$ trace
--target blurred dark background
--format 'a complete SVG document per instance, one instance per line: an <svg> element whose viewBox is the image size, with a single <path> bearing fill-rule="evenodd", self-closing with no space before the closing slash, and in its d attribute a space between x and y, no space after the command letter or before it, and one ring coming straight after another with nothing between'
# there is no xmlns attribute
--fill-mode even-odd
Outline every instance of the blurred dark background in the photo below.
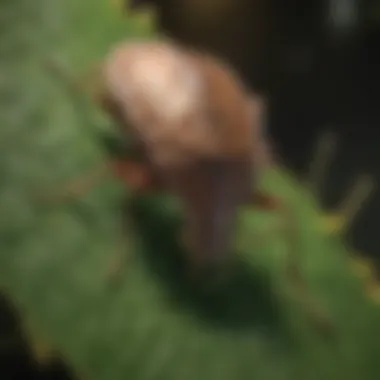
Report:
<svg viewBox="0 0 380 380"><path fill-rule="evenodd" d="M333 208L359 173L369 173L380 181L380 118L379 114L380 96L378 92L380 85L380 2L373 0L286 0L133 0L134 6L152 5L157 9L159 26L165 33L189 45L204 48L227 59L235 65L251 86L265 94L269 100L269 129L282 159L302 177L307 172L316 138L326 130L337 131L340 141L335 160L324 183L322 202L326 208ZM60 362L42 370L33 362L20 332L14 313L4 299L0 298L0 366L8 376L3 379L67 379L70 375ZM377 227L380 223L380 198L376 192L356 220L348 238L354 248L380 262L380 240L376 237Z"/></svg>

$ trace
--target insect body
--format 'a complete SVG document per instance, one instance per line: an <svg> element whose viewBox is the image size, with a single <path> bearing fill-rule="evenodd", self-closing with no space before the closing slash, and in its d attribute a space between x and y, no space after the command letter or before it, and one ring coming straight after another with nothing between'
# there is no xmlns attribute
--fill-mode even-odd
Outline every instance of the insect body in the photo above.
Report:
<svg viewBox="0 0 380 380"><path fill-rule="evenodd" d="M180 198L184 206L186 218L184 235L191 264L197 268L224 263L230 250L238 211L242 205L252 202L252 186L266 160L266 144L262 122L263 105L259 98L250 94L230 67L212 57L183 49L170 43L151 42L121 44L111 52L103 67L103 80L101 93L102 103L116 120L123 132L132 137L143 153L145 164L141 169L150 174L139 178L154 178L150 185L162 187Z"/></svg>

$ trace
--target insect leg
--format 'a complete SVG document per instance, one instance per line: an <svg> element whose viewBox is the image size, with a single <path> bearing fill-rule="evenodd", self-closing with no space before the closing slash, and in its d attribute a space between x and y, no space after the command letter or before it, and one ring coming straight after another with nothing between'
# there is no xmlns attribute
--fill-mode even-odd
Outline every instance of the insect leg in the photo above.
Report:
<svg viewBox="0 0 380 380"><path fill-rule="evenodd" d="M255 189L251 195L251 199L252 205L260 208L264 210L271 211L281 210L282 206L283 208L283 203L281 199L275 196L266 193L260 192L262 191Z"/></svg>
<svg viewBox="0 0 380 380"><path fill-rule="evenodd" d="M56 189L51 190L44 194L39 194L39 198L43 203L54 204L59 204L67 201L71 199L76 199L82 197L103 181L106 177L109 170L106 165L101 165L93 170L63 185Z"/></svg>
<svg viewBox="0 0 380 380"><path fill-rule="evenodd" d="M111 163L112 169L115 174L117 178L121 179L127 186L129 186L134 193L153 193L161 190L161 184L157 179L153 172L147 164L134 160L121 160L119 161L115 161Z"/></svg>
<svg viewBox="0 0 380 380"><path fill-rule="evenodd" d="M306 311L315 327L323 333L331 333L334 329L333 323L322 306L312 295L300 265L301 259L297 236L296 222L294 214L285 203L280 198L255 190L251 198L253 206L257 206L264 210L273 211L278 211L281 215L281 222L276 231L271 230L270 233L284 233L287 244L286 263L286 276L291 285L291 295L297 299Z"/></svg>
<svg viewBox="0 0 380 380"><path fill-rule="evenodd" d="M295 297L304 309L315 327L319 332L325 335L330 335L334 333L334 324L327 312L317 299L313 296L306 279L302 272L301 265L300 248L299 250L298 244L296 223L294 213L284 204L281 210L283 222L283 229L287 243L286 272L287 277L291 284L291 295Z"/></svg>

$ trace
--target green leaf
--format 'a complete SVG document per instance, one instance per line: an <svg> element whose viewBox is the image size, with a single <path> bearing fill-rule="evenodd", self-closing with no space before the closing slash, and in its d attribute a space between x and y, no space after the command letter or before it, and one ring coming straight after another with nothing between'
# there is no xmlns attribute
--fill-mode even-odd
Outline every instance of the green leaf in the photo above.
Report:
<svg viewBox="0 0 380 380"><path fill-rule="evenodd" d="M70 93L62 82L45 71L43 61L50 57L58 57L74 73L81 73L102 57L113 42L136 35L147 37L151 35L145 24L132 17L123 18L112 4L98 0L13 0L2 3L0 53L1 75L0 178L0 286L17 307L29 329L49 343L79 375L93 380L112 379L154 380L293 379L377 379L379 371L378 356L380 349L380 311L365 296L360 281L351 273L346 247L335 237L325 236L320 227L320 216L305 191L283 172L268 173L262 185L286 199L294 210L297 231L297 249L302 269L310 285L311 293L323 303L336 322L337 333L334 341L327 343L311 326L304 310L287 291L290 285L285 272L287 241L275 228L280 217L251 210L243 210L237 242L240 254L230 282L213 292L205 293L185 282L181 266L181 251L175 242L180 216L171 200L161 199L136 200L130 207L137 221L136 230L125 231L126 261L119 283L111 284L107 279L108 269L120 252L120 228L124 195L122 186L111 179L84 197L68 204L44 207L35 199L38 192L58 186L100 165L106 157L98 131L108 128L108 122L91 105Z"/></svg>

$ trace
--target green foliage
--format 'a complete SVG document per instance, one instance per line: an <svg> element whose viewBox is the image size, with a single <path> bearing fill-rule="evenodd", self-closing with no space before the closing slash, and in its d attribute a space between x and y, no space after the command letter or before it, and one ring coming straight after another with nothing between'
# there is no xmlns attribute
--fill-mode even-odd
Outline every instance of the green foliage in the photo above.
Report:
<svg viewBox="0 0 380 380"><path fill-rule="evenodd" d="M273 229L280 217L244 209L237 243L241 252L230 283L213 293L204 293L191 287L183 280L179 249L175 237L178 226L178 216L170 200L156 199L136 200L129 209L137 220L137 233L131 244L132 233L125 235L130 257L118 283L110 284L107 280L107 268L121 248L118 244L123 196L121 186L111 179L82 199L63 206L43 207L36 200L37 192L55 187L92 169L102 162L104 154L98 133L100 127L108 128L106 120L84 101L67 91L63 83L46 73L43 62L51 56L58 57L75 73L81 72L104 54L110 43L134 34L150 35L140 24L132 19L123 20L116 9L102 0L11 0L2 2L1 38L0 43L1 80L0 176L0 285L37 335L49 340L78 374L94 380L110 379L221 380L237 379L376 380L380 369L377 360L380 349L380 311L364 297L359 281L348 270L346 249L337 239L323 236L318 225L319 216L300 186L294 183L283 173L269 173L263 184L288 200L297 217L298 245L302 267L314 295L324 303L337 323L337 338L328 343L312 329L301 307L288 295L289 285L284 270L288 243L282 235L265 233Z"/></svg>

